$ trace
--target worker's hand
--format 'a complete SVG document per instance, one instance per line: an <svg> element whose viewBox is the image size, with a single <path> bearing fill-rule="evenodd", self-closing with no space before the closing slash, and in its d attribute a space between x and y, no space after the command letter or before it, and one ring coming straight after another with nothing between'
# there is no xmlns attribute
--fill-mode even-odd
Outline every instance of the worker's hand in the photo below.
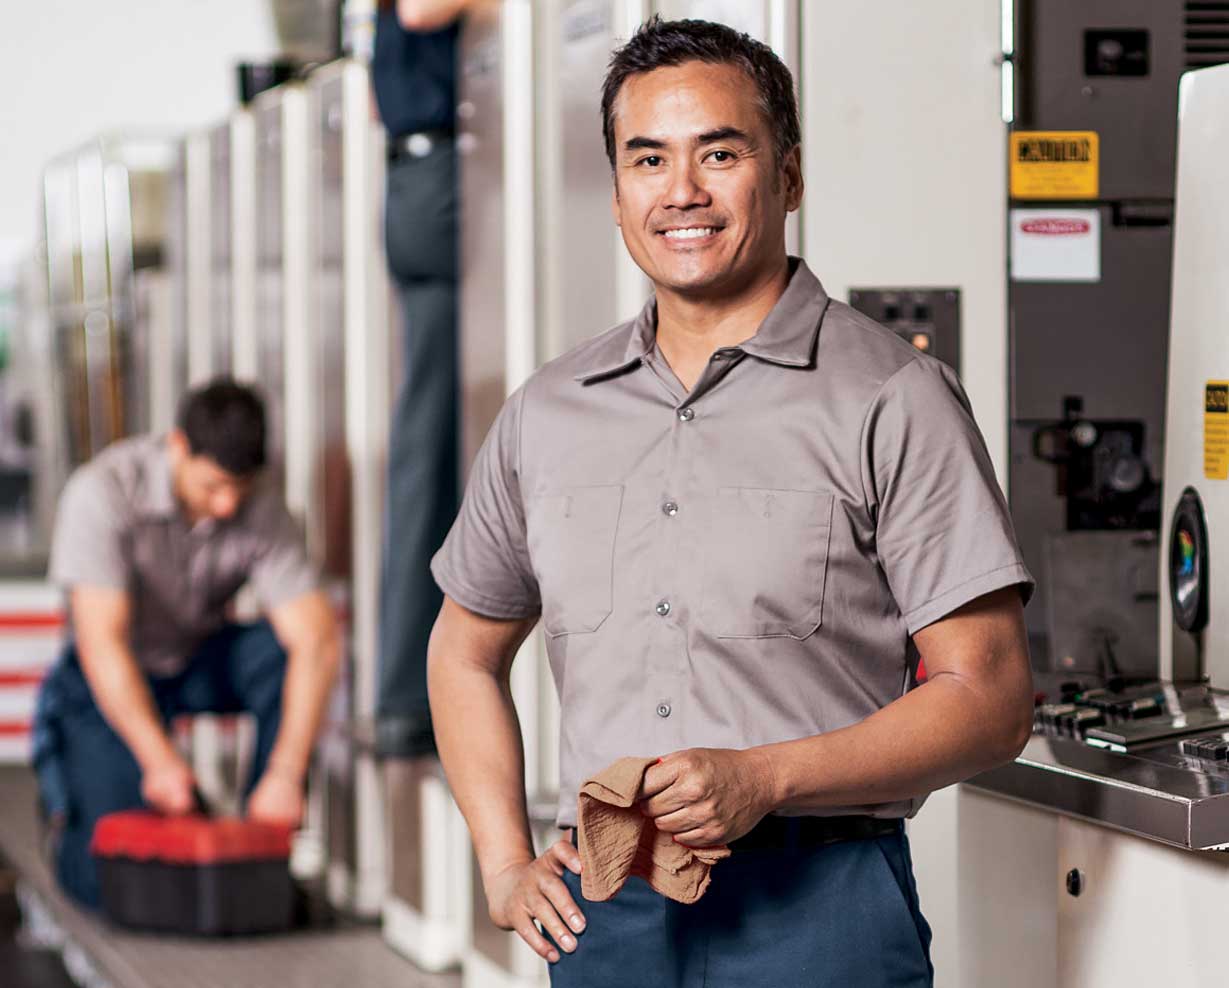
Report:
<svg viewBox="0 0 1229 988"><path fill-rule="evenodd" d="M560 959L559 953L535 925L535 919L565 952L572 953L577 945L574 934L584 930L585 920L562 879L565 868L576 874L582 872L579 851L567 840L559 840L534 861L512 865L495 874L486 887L490 919L502 929L515 930L534 951L553 964Z"/></svg>
<svg viewBox="0 0 1229 988"><path fill-rule="evenodd" d="M692 847L708 847L727 843L746 834L772 809L773 776L771 763L766 755L756 750L706 749L697 748L671 753L647 769L639 796L641 812L653 819L658 830L671 834L677 842Z"/></svg>
<svg viewBox="0 0 1229 988"><path fill-rule="evenodd" d="M182 757L175 754L143 771L141 783L142 798L148 805L165 814L172 815L181 815L191 812L195 807L194 787L195 779L192 770Z"/></svg>
<svg viewBox="0 0 1229 988"><path fill-rule="evenodd" d="M273 770L266 770L248 799L247 814L250 819L272 823L285 824L297 827L301 822L304 811L304 799L302 785L290 775Z"/></svg>

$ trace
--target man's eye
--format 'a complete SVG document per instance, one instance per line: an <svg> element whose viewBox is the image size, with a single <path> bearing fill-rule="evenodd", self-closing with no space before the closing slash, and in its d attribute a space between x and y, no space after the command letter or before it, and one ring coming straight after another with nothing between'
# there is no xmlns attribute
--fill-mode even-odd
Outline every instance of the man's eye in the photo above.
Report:
<svg viewBox="0 0 1229 988"><path fill-rule="evenodd" d="M638 163L642 165L647 165L650 167L657 167L662 163L662 159L660 156L653 155L647 156Z"/></svg>
<svg viewBox="0 0 1229 988"><path fill-rule="evenodd" d="M731 152L723 150L712 151L709 157L714 161L718 163L723 163L734 160L734 156Z"/></svg>

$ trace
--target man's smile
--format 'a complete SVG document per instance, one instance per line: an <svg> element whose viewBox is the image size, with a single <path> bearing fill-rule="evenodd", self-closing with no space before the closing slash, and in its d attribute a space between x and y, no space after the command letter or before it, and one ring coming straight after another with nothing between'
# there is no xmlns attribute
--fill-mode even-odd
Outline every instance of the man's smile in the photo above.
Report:
<svg viewBox="0 0 1229 988"><path fill-rule="evenodd" d="M671 245L690 247L700 246L713 240L725 227L715 225L693 226L686 226L672 227L658 231L658 235L663 237Z"/></svg>

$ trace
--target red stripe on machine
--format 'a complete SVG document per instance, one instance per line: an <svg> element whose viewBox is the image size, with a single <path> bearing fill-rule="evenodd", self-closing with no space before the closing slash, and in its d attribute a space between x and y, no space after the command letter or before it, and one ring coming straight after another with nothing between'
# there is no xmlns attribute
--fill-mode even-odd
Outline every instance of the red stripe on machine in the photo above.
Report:
<svg viewBox="0 0 1229 988"><path fill-rule="evenodd" d="M0 721L0 737L23 737L29 735L31 728L31 721Z"/></svg>

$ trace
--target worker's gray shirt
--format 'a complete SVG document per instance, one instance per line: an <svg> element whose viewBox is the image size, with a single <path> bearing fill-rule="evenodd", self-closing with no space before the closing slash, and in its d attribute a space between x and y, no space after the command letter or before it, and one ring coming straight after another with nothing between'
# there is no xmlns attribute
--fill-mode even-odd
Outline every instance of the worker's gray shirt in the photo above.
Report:
<svg viewBox="0 0 1229 988"><path fill-rule="evenodd" d="M918 655L909 636L975 598L1008 585L1032 588L986 448L954 371L847 306L830 300L805 264L796 263L789 287L753 338L717 352L689 394L656 349L656 308L652 300L638 318L583 344L537 371L505 404L473 467L461 513L432 566L439 586L462 607L505 620L542 614L549 657L562 705L560 825L574 825L579 783L623 755L653 756L688 747L744 748L814 735L856 723L901 696L913 684ZM828 810L900 816L916 810L922 800Z"/></svg>
<svg viewBox="0 0 1229 988"><path fill-rule="evenodd" d="M166 437L142 436L114 443L72 475L59 501L48 578L67 590L80 586L128 590L131 600L130 642L140 666L153 675L166 676L180 672L198 646L227 621L227 607L242 585L249 583L259 604L267 610L317 587L317 573L307 556L301 535L271 481L259 480L234 517L222 522L207 520L190 526L173 493Z"/></svg>

